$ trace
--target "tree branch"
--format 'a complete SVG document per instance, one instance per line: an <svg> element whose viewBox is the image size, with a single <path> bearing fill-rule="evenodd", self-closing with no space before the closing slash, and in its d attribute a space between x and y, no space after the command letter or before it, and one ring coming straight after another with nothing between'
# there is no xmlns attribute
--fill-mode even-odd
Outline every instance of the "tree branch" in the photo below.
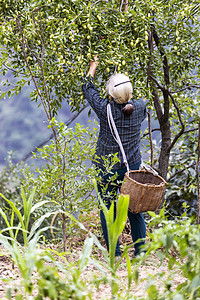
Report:
<svg viewBox="0 0 200 300"><path fill-rule="evenodd" d="M151 125L151 109L149 109L148 112L148 120L149 134L150 145L151 151L151 167L153 167L153 147L152 136L151 132L152 134Z"/></svg>
<svg viewBox="0 0 200 300"><path fill-rule="evenodd" d="M160 128L153 128L155 129L151 129L151 133L155 132L156 131L160 131ZM149 135L149 130L148 132L143 134L141 138L141 139L148 135Z"/></svg>
<svg viewBox="0 0 200 300"><path fill-rule="evenodd" d="M188 167L181 170L176 171L174 174L167 179L167 182L170 182L175 176L184 172L185 170L195 166L194 162L193 164L189 165Z"/></svg>
<svg viewBox="0 0 200 300"><path fill-rule="evenodd" d="M121 4L119 10L119 12L122 12L122 8L124 3L124 0L121 0Z"/></svg>
<svg viewBox="0 0 200 300"><path fill-rule="evenodd" d="M128 9L128 0L126 0L124 6L125 4L124 8L124 12L127 13Z"/></svg>
<svg viewBox="0 0 200 300"><path fill-rule="evenodd" d="M45 42L43 36L41 20L41 15L40 17L41 33L42 31L41 35L40 35L37 24L36 23L33 13L34 11L31 12L33 22L37 33L40 40L42 44L42 50L41 59L38 59L38 62L40 66L42 75L43 85L44 83L44 88L47 100L47 101L49 112L50 119L52 119L52 115L50 101L50 96L48 91L44 74L43 63L43 59L45 51Z"/></svg>
<svg viewBox="0 0 200 300"><path fill-rule="evenodd" d="M155 29L155 27L153 27L153 35L156 45L160 52L161 56L163 59L163 64L164 76L164 80L167 86L170 82L169 77L169 67L167 57L163 49L160 44L160 38L159 38Z"/></svg>
<svg viewBox="0 0 200 300"><path fill-rule="evenodd" d="M198 127L197 127L195 128L194 128L187 130L184 131L184 135L186 133L188 133L198 130Z"/></svg>
<svg viewBox="0 0 200 300"><path fill-rule="evenodd" d="M22 31L22 30L19 18L18 19L17 17L16 22L17 25L22 38L22 48L23 54L25 61L27 67L30 73L32 79L36 88L37 92L40 97L44 108L47 116L49 120L50 120L50 119L45 103L40 91L37 85L37 83L35 79L35 76L34 76L29 64L27 60L27 58L25 50L25 46L24 46L26 43L24 35Z"/></svg>
<svg viewBox="0 0 200 300"><path fill-rule="evenodd" d="M51 134L47 139L32 149L29 153L24 156L24 158L19 162L25 161L32 156L33 152L37 152L39 148L40 148L47 144L54 136L54 134ZM85 107L83 107L80 111L75 114L65 123L67 127L68 126L80 115L80 114L83 110L89 106L88 102Z"/></svg>
<svg viewBox="0 0 200 300"><path fill-rule="evenodd" d="M155 87L153 87L153 91L152 92L154 104L156 111L159 122L161 124L163 116L163 113L162 108L160 102L159 96L157 90L156 91Z"/></svg>
<svg viewBox="0 0 200 300"><path fill-rule="evenodd" d="M198 127L194 128L188 130L184 130L184 133L182 134L185 134L199 130L198 129ZM153 128L155 129L151 129L151 133L155 132L156 131L160 131L160 128ZM143 134L141 138L141 139L147 136L148 134L149 136L149 130L148 132Z"/></svg>
<svg viewBox="0 0 200 300"><path fill-rule="evenodd" d="M153 28L151 26L151 31L152 32L148 31L148 39L149 53L149 57L147 71L147 89L149 86L149 84L151 77L152 79L151 74L152 73L151 66L152 57L153 47L153 31L152 33Z"/></svg>
<svg viewBox="0 0 200 300"><path fill-rule="evenodd" d="M9 67L4 63L1 64L8 70L13 71L11 72L16 73L22 75L28 75L25 73L21 73L21 72L16 70Z"/></svg>
<svg viewBox="0 0 200 300"><path fill-rule="evenodd" d="M43 5L39 7L34 9L33 11L36 11L42 9L40 8L51 7L51 5ZM2 24L4 25L8 22L10 22L10 20L14 20L15 18L16 17L12 17L10 18ZM18 18L23 17L26 15L24 14L20 14L22 15L18 15ZM15 14L15 12L12 13Z"/></svg>
<svg viewBox="0 0 200 300"><path fill-rule="evenodd" d="M153 76L149 75L149 78L156 83L157 87L163 92L164 88Z"/></svg>
<svg viewBox="0 0 200 300"><path fill-rule="evenodd" d="M195 56L196 55L192 55L191 53L190 57L194 57L197 61L200 61L200 58Z"/></svg>
<svg viewBox="0 0 200 300"><path fill-rule="evenodd" d="M200 89L200 86L196 85L188 85L188 86L179 90L175 91L170 91L171 94L178 93L186 90L190 90L191 88L195 88Z"/></svg>
<svg viewBox="0 0 200 300"><path fill-rule="evenodd" d="M169 94L168 89L165 89L164 87L163 91L164 105L164 110L163 121L166 122L168 121L169 117L169 108L170 104L169 99Z"/></svg>
<svg viewBox="0 0 200 300"><path fill-rule="evenodd" d="M169 96L171 97L173 105L174 105L175 109L176 109L180 124L181 124L181 129L179 133L175 135L177 136L174 137L174 139L168 148L167 151L170 152L170 151L173 147L177 141L184 132L185 128L185 124L183 122L181 115L180 110L172 95L169 92Z"/></svg>
<svg viewBox="0 0 200 300"><path fill-rule="evenodd" d="M16 18L16 22L17 26L22 38L22 49L25 61L25 62L30 73L31 77L33 81L38 94L39 95L43 106L48 119L50 121L51 119L46 106L42 95L39 89L36 81L32 71L28 62L25 49L25 45L26 43L24 35L22 30L21 25L19 18ZM52 126L53 133L55 137L56 142L57 140L57 135L54 127Z"/></svg>

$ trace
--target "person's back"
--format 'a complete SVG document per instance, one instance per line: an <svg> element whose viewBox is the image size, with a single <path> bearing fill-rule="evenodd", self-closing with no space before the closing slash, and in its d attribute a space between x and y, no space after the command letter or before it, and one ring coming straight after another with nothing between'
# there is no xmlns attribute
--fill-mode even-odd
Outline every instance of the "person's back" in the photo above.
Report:
<svg viewBox="0 0 200 300"><path fill-rule="evenodd" d="M146 110L144 102L141 100L131 100L132 96L132 85L128 77L124 74L116 74L111 77L106 88L109 98L102 99L95 87L88 77L90 74L93 78L98 64L98 57L94 56L95 61L90 61L90 68L87 74L86 81L82 87L83 92L88 102L94 110L100 121L100 130L96 150L97 157L99 157L98 169L100 178L98 178L97 186L99 195L102 199L108 209L114 200L114 220L116 216L116 203L117 193L120 187L127 169L123 163L122 155L117 142L114 138L110 127L109 126L107 115L107 107L110 114L110 109L124 149L126 154L130 169L133 170L138 170L141 163L141 156L139 147L140 141L140 132L141 124L146 115ZM146 226L142 213L135 214L128 210L128 217L130 222L132 239L134 244L134 255L137 256L143 251L142 247L145 243L146 231ZM100 157L112 154L118 153L120 160L109 173L104 174L103 162ZM106 221L103 211L100 205L100 216L103 233L107 248L109 252L109 242ZM121 255L120 245L118 240L116 247L115 254L117 256ZM115 175L114 183L111 179L114 173ZM107 105L110 101L110 106ZM109 114L109 119L111 115Z"/></svg>
<svg viewBox="0 0 200 300"><path fill-rule="evenodd" d="M127 159L130 165L137 163L141 159L140 148L140 136L141 124L144 119L146 115L146 110L144 102L142 99L127 102L133 106L133 110L131 115L127 115L122 112L123 107L127 104L119 104L114 101L110 102L112 112L115 123L127 157ZM117 153L120 160L114 167L114 169L125 168L123 161L122 156L120 149L113 136L108 123L107 116L107 104L105 101L105 106L103 107L99 116L100 122L100 130L98 139L96 152L99 157L107 155L111 153Z"/></svg>

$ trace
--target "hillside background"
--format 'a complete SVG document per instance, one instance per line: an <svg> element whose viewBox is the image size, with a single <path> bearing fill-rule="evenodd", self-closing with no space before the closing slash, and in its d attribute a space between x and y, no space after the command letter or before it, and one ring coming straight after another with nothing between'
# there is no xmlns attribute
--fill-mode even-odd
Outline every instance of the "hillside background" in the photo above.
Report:
<svg viewBox="0 0 200 300"><path fill-rule="evenodd" d="M52 133L50 129L47 129L48 122L44 111L42 107L38 107L39 103L33 102L29 99L29 97L31 90L31 86L23 89L21 93L10 98L0 99L0 167L0 171L5 165L7 156L9 151L14 151L14 162L19 162L24 159L25 156L36 147L48 139ZM74 126L77 122L87 127L96 117L93 111L88 115L90 108L87 108L71 123L70 127ZM61 109L56 117L57 120L67 122L75 113L70 113L70 108L67 102L63 102ZM148 125L146 119L142 125L142 132L144 132ZM6 78L0 78L1 82L1 90L4 91L2 83ZM143 159L147 159L148 155L144 153L142 145Z"/></svg>

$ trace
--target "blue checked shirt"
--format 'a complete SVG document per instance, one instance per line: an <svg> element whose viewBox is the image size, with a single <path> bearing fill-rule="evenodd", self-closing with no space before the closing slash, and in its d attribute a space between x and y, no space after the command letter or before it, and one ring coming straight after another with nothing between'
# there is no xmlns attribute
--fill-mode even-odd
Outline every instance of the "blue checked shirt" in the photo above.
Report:
<svg viewBox="0 0 200 300"><path fill-rule="evenodd" d="M141 99L137 100L132 100L128 102L133 105L134 110L131 116L126 116L121 110L126 104L119 104L112 100L110 102L113 116L121 141L122 142L127 159L130 166L139 162L141 158L140 147L140 138L141 122L145 119L146 115L146 109L144 101ZM125 167L120 149L117 143L113 137L107 120L107 105L109 102L108 98L103 99L100 96L94 85L90 80L86 79L85 83L81 86L85 97L96 114L99 119L100 125L100 130L97 143L96 150L96 154L98 158L95 164L104 169L103 164L102 156L105 157L110 154L118 153L117 155L120 160L120 162L115 163L114 170L125 168Z"/></svg>

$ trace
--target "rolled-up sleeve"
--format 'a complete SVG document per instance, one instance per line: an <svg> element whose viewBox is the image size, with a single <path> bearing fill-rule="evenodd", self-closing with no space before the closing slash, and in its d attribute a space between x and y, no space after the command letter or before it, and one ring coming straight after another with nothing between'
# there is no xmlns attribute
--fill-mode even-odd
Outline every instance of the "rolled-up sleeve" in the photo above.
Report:
<svg viewBox="0 0 200 300"><path fill-rule="evenodd" d="M99 93L94 85L90 80L86 78L84 83L82 86L82 90L85 97L88 102L95 112L97 115L99 119L101 115L103 110L107 104L108 100L105 98L106 99L101 98Z"/></svg>

